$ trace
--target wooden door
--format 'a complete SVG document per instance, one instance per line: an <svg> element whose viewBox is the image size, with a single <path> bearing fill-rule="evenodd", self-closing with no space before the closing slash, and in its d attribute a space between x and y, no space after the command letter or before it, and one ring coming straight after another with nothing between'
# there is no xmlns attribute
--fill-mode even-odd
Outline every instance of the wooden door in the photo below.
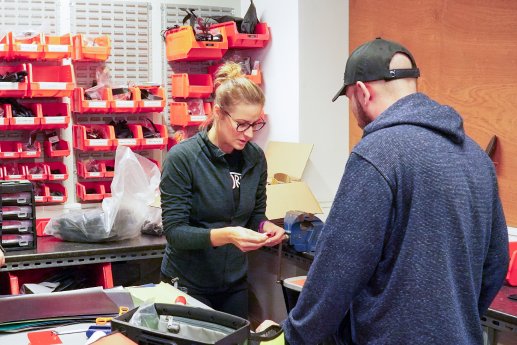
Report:
<svg viewBox="0 0 517 345"><path fill-rule="evenodd" d="M517 227L517 1L505 0L421 0L417 1L397 0L350 0L350 52L364 42L379 36L403 44L412 52L421 71L418 89L441 103L451 105L463 116L466 132L484 149L493 135L498 135L498 145L494 156L503 206L509 226ZM351 113L350 120L350 149L359 141L362 133Z"/></svg>

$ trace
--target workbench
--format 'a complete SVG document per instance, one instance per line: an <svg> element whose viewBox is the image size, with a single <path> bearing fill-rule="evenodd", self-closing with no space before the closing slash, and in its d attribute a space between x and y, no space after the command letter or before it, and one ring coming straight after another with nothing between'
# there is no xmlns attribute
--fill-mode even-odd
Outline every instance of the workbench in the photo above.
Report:
<svg viewBox="0 0 517 345"><path fill-rule="evenodd" d="M38 283L48 275L61 269L75 266L88 277L90 286L102 286L107 289L114 286L114 280L116 285L126 285L129 281L124 278L135 272L131 266L141 265L150 261L147 259L155 259L152 264L143 265L146 270L153 269L157 272L155 280L159 279L159 261L163 258L166 242L165 237L142 235L135 238L126 240L102 243L90 243L66 242L51 236L47 237L39 237L36 249L17 251L10 251L6 253L6 264L0 270L0 291L5 294L17 294L24 283ZM112 272L112 263L116 264L124 272ZM112 279L118 275L121 279Z"/></svg>
<svg viewBox="0 0 517 345"><path fill-rule="evenodd" d="M126 240L112 242L98 243L90 243L66 242L51 236L45 237L38 237L37 248L32 250L16 251L6 252L6 265L0 268L0 271L11 271L43 268L48 267L59 267L100 263L135 260L155 258L163 258L166 241L165 237L141 235L135 238Z"/></svg>

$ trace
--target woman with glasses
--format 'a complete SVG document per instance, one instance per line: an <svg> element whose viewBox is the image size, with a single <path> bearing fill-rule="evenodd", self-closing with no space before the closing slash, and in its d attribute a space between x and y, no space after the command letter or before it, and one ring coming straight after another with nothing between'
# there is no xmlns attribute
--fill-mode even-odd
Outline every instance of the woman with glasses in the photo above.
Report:
<svg viewBox="0 0 517 345"><path fill-rule="evenodd" d="M162 220L168 242L161 268L161 280L167 282L177 278L180 286L187 289L188 294L215 309L242 317L248 318L247 261L246 252L265 246L275 246L284 239L284 230L268 221L265 215L267 166L264 154L260 147L251 141L255 132L263 128L266 123L263 118L264 95L261 89L242 74L240 65L229 61L217 70L215 82L216 90L212 114L196 135L172 147L167 156L163 166L161 185Z"/></svg>

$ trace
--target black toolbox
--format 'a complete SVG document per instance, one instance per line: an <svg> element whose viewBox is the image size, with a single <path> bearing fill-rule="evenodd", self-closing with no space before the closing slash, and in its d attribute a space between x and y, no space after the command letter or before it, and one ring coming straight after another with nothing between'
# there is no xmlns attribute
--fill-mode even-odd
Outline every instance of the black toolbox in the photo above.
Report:
<svg viewBox="0 0 517 345"><path fill-rule="evenodd" d="M132 317L139 308L132 309L126 313L114 318L111 322L112 331L119 331L132 340L141 345L164 345L168 344L183 345L195 345L214 344L219 345L242 344L246 344L250 333L250 325L249 321L239 317L225 313L213 310L174 304L168 304L154 303L154 307L158 317L167 315L171 316L177 326L177 333L130 324L129 322ZM197 328L198 331L190 332L190 335L183 334L182 327L186 329L190 327ZM211 333L217 333L216 339L209 340ZM205 336L208 332L209 336Z"/></svg>
<svg viewBox="0 0 517 345"><path fill-rule="evenodd" d="M29 181L21 180L23 181L0 181L0 235L2 247L7 251L22 250L32 249L36 248L36 215L33 184Z"/></svg>

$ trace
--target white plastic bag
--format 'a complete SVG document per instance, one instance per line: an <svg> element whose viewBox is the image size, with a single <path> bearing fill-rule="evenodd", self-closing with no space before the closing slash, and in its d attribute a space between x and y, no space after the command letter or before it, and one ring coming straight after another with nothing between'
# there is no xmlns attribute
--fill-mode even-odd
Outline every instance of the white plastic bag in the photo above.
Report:
<svg viewBox="0 0 517 345"><path fill-rule="evenodd" d="M112 196L103 200L101 208L74 211L52 218L45 228L44 233L65 240L81 242L98 242L120 240L134 237L139 234L144 223L151 215L156 216L156 208L150 207L159 192L160 172L157 166L146 158L135 153L128 147L119 145L116 152L114 177L111 186L111 192Z"/></svg>

